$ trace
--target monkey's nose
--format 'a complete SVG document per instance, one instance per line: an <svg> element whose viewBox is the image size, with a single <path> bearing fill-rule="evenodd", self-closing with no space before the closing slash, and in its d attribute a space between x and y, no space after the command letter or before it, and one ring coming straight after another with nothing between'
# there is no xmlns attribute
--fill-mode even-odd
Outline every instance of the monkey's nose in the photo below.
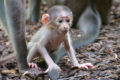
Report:
<svg viewBox="0 0 120 80"><path fill-rule="evenodd" d="M68 30L68 26L67 28L65 25L64 30Z"/></svg>
<svg viewBox="0 0 120 80"><path fill-rule="evenodd" d="M68 28L66 27L65 26L63 32L66 32L64 33L68 32Z"/></svg>

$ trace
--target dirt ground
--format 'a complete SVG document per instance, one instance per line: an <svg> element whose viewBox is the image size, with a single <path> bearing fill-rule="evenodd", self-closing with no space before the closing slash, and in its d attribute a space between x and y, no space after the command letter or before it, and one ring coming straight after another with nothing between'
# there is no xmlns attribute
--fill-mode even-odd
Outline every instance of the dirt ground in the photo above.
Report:
<svg viewBox="0 0 120 80"><path fill-rule="evenodd" d="M110 13L110 21L108 25L102 26L99 37L97 39L94 43L76 49L77 54L76 55L79 62L79 63L90 62L96 66L91 70L82 70L74 69L73 70L72 65L68 57L69 56L66 56L60 60L58 64L61 67L62 71L59 80L120 80L120 5L114 4ZM0 64L0 80L48 80L48 75L28 75L24 76L18 72L18 67L15 59L9 61L4 63L5 64ZM13 53L13 50L11 42L9 40L7 35L4 30L0 28L0 56L1 58L8 55L9 54ZM39 27L36 27L36 25L27 25L26 30L26 35L27 41L29 41L34 33L38 30ZM72 39L79 37L80 34L79 30L72 29L71 31ZM11 73L7 72L7 70L10 70Z"/></svg>

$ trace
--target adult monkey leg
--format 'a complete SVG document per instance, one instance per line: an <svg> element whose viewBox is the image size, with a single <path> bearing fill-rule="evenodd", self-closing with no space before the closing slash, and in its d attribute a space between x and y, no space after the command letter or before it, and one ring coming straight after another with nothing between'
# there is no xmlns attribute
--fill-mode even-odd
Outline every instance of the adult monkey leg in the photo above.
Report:
<svg viewBox="0 0 120 80"><path fill-rule="evenodd" d="M27 9L27 13L28 17L27 15L27 20L31 22L31 23L35 23L39 21L40 9L41 0L29 0L29 2L27 3L29 3L28 7L30 8Z"/></svg>
<svg viewBox="0 0 120 80"><path fill-rule="evenodd" d="M26 44L25 39L25 37L24 24L25 26L24 22L25 24L24 19L25 21L24 16L24 10L22 2L22 0L4 0L5 2L4 1L5 6L5 10L7 25L8 25L7 28L9 35L9 37L13 44L14 50L16 54L19 66L21 70L24 70L29 68L27 63L26 56L27 58L27 53L28 53Z"/></svg>

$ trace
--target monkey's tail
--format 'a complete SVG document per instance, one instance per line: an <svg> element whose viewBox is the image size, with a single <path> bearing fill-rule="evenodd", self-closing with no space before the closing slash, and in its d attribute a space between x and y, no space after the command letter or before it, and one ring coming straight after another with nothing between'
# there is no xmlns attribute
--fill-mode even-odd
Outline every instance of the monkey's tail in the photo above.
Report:
<svg viewBox="0 0 120 80"><path fill-rule="evenodd" d="M94 32L94 34L91 33L82 37L78 38L78 39L73 41L72 43L74 48L78 48L91 43L95 41L99 34L98 32Z"/></svg>
<svg viewBox="0 0 120 80"><path fill-rule="evenodd" d="M73 42L73 47L75 48L79 48L80 47L88 44L95 41L99 34L99 33L101 26L101 19L98 12L94 10L90 7L88 7L83 13L80 18L77 25L80 29L82 32L83 30L84 35L85 36L83 36L78 39L74 41Z"/></svg>
<svg viewBox="0 0 120 80"><path fill-rule="evenodd" d="M1 64L12 59L15 59L16 57L16 55L15 54L11 54L7 56L5 56L5 57L0 59L0 64Z"/></svg>

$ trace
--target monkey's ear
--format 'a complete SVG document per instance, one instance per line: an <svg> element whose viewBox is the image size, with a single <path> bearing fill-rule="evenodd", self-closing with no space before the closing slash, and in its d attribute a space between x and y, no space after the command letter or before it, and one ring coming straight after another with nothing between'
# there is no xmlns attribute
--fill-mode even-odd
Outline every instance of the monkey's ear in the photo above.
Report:
<svg viewBox="0 0 120 80"><path fill-rule="evenodd" d="M49 22L49 18L50 18L49 14L44 14L43 13L42 18L41 20L42 24L47 24Z"/></svg>

